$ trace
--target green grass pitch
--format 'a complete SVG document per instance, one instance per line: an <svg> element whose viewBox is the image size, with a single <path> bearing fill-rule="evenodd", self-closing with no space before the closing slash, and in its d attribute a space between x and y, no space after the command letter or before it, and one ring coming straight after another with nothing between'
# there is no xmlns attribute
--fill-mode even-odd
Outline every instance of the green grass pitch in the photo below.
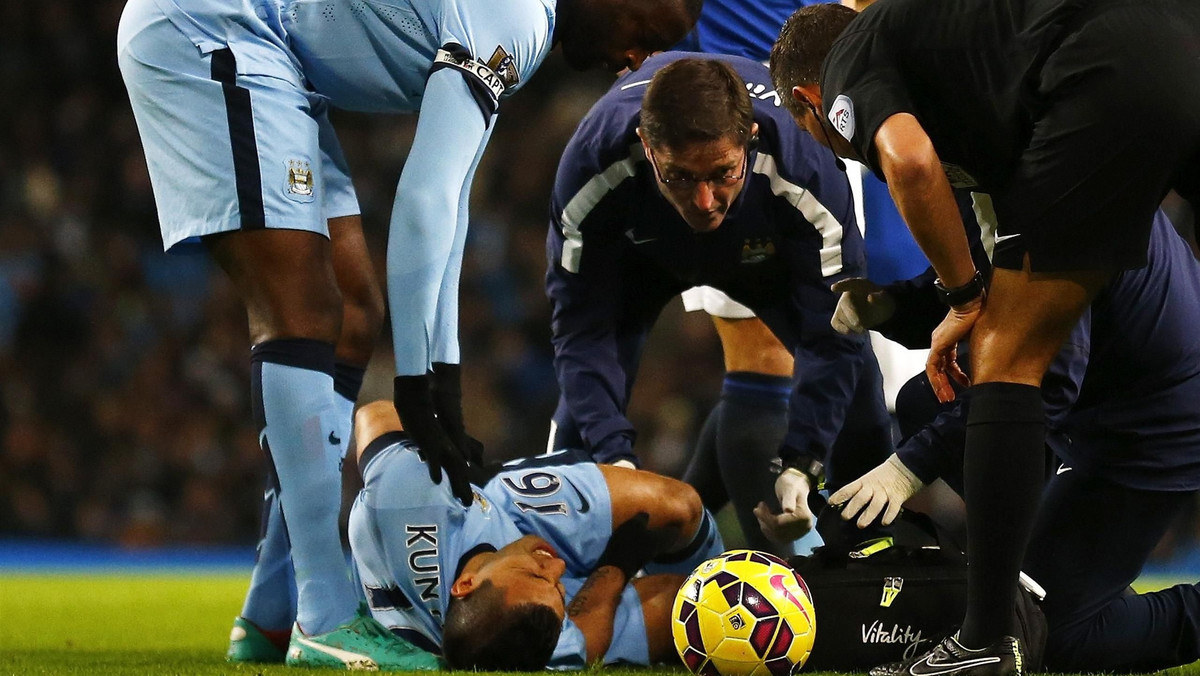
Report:
<svg viewBox="0 0 1200 676"><path fill-rule="evenodd" d="M38 573L0 573L0 676L48 674L96 675L213 675L224 674L271 675L341 673L324 670L296 670L281 666L233 665L225 662L223 656L232 619L239 610L248 580L248 571L222 574L174 572L134 574ZM604 670L615 676L685 676L685 669L669 668ZM1200 665L1163 672L1175 676L1200 674Z"/></svg>

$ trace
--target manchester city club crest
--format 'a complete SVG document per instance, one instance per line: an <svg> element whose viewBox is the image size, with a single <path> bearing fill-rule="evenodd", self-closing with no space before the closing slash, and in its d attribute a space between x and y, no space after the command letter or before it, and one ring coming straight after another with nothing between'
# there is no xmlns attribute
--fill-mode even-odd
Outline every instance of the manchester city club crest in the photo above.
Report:
<svg viewBox="0 0 1200 676"><path fill-rule="evenodd" d="M287 192L298 197L312 197L314 193L313 176L309 162L300 160L288 160L287 165Z"/></svg>
<svg viewBox="0 0 1200 676"><path fill-rule="evenodd" d="M755 264L760 263L775 255L776 251L775 244L769 239L746 239L742 250L741 261L742 264Z"/></svg>

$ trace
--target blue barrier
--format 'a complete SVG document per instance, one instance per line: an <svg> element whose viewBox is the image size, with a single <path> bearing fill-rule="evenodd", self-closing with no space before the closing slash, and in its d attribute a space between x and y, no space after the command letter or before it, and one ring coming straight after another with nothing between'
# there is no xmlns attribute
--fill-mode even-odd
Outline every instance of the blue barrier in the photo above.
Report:
<svg viewBox="0 0 1200 676"><path fill-rule="evenodd" d="M253 546L183 546L144 548L125 548L113 545L75 542L71 541L8 538L0 540L0 574L16 572L99 572L144 571L170 569L207 570L248 570L254 564L255 552ZM1200 546L1177 549L1170 557L1151 561L1144 568L1143 575L1193 581L1200 580Z"/></svg>
<svg viewBox="0 0 1200 676"><path fill-rule="evenodd" d="M53 540L23 539L0 539L0 572L101 571L105 572L140 571L155 569L247 570L254 564L255 552L253 546L181 546L146 548L125 548L112 545Z"/></svg>

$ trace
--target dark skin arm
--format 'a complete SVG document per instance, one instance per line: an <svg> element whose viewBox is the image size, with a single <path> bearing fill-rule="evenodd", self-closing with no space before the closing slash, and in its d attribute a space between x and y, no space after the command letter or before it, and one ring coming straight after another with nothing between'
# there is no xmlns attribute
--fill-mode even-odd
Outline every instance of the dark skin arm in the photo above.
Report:
<svg viewBox="0 0 1200 676"><path fill-rule="evenodd" d="M615 615L620 602L622 593L628 580L624 573L616 566L606 565L598 568L589 576L571 602L567 609L567 616L571 619L584 635L587 661L592 664L603 657L609 648L613 636Z"/></svg>
<svg viewBox="0 0 1200 676"><path fill-rule="evenodd" d="M590 663L603 658L612 642L615 618L625 586L647 562L670 545L678 541L679 531L677 524L662 524L652 528L649 512L639 512L620 522L617 511L618 495L613 496L615 527L604 552L600 555L593 572L586 580L567 608L567 615L584 634L586 659ZM627 472L633 483L637 483L636 479L648 473L620 468L605 468Z"/></svg>
<svg viewBox="0 0 1200 676"><path fill-rule="evenodd" d="M673 552L687 546L703 518L703 509L699 496L692 487L678 480L651 472L600 464L599 469L604 477L611 497L613 527L617 528L639 513L645 512L649 517L647 526L664 538L659 543L662 552Z"/></svg>
<svg viewBox="0 0 1200 676"><path fill-rule="evenodd" d="M588 662L593 663L602 659L610 646L614 632L615 615L627 582L622 572L614 566L602 566L591 575L567 608L568 616L584 634ZM673 574L656 574L640 577L632 582L640 597L647 636L650 663L666 662L676 656L670 625L672 605L676 594L686 576Z"/></svg>

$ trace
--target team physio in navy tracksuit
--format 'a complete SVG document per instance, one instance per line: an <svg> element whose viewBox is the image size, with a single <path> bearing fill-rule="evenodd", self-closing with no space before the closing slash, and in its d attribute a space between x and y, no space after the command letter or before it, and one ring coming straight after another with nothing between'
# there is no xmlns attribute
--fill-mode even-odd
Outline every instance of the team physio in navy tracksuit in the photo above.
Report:
<svg viewBox="0 0 1200 676"><path fill-rule="evenodd" d="M787 408L794 366L790 352L751 311L710 287L695 287L682 293L684 308L689 311L702 310L710 315L720 339L726 371L718 401L703 424L683 478L698 490L706 507L715 512L732 502L748 547L790 554L792 545L774 542L762 531L775 532L770 524L776 520L763 505L756 514L755 507L774 491L759 476L742 471L749 459L774 456L787 427ZM765 63L783 22L799 7L813 4L814 0L706 0L693 31L675 48L680 50L740 56ZM846 170L853 190L861 187L860 228L865 230L864 250L874 279L882 281L909 278L928 265L895 209L885 184L869 175L861 175L861 166L853 165ZM847 0L842 3L861 10L869 0ZM888 366L880 363L887 382Z"/></svg>
<svg viewBox="0 0 1200 676"><path fill-rule="evenodd" d="M634 461L634 429L625 414L645 337L666 302L689 286L712 285L753 310L794 354L798 378L790 396L788 430L778 451L788 472L817 476L825 463L830 484L839 487L884 459L893 447L878 366L866 336L840 336L829 325L838 298L828 287L839 279L864 275L862 239L856 224L848 181L831 154L798 129L779 102L762 64L736 57L705 57L675 52L652 57L638 71L624 75L584 118L565 151L556 177L547 243L547 292L552 304L555 365L562 394L556 415L555 446L583 445L598 462ZM731 132L688 128L694 119L733 120L748 98L756 134L751 138L750 119ZM770 458L747 458L743 471L763 476L763 498L771 494ZM717 63L730 65L738 76L725 83Z"/></svg>

